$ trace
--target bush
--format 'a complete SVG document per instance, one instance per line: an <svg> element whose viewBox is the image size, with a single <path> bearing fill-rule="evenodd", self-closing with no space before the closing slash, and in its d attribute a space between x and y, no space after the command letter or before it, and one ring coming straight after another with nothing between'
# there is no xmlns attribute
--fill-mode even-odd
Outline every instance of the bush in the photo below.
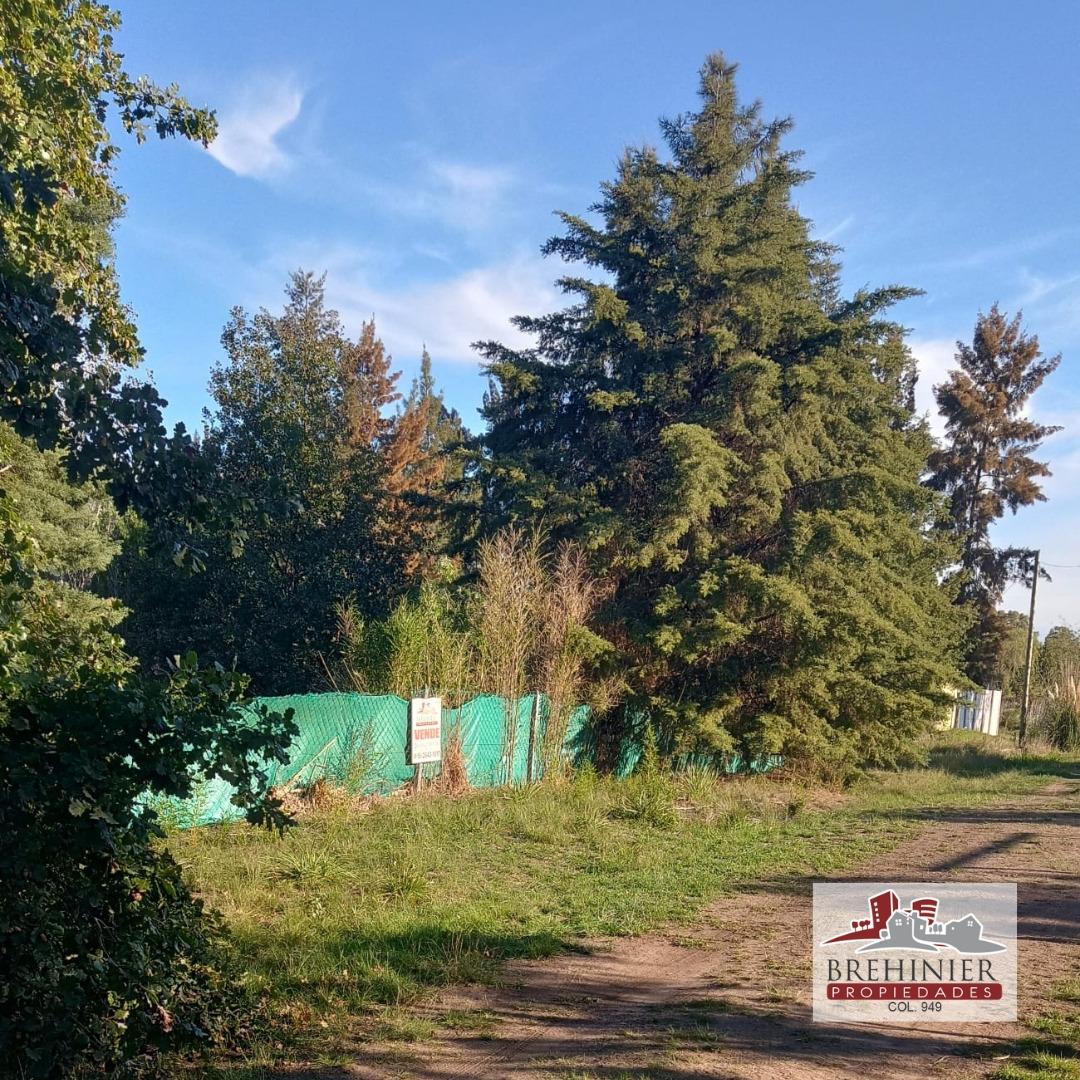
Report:
<svg viewBox="0 0 1080 1080"><path fill-rule="evenodd" d="M650 723L645 728L641 756L631 777L625 782L624 791L617 805L618 816L634 819L656 827L665 828L673 826L678 816L675 807L676 789L670 774L661 763L658 745L654 729Z"/></svg>
<svg viewBox="0 0 1080 1080"><path fill-rule="evenodd" d="M1035 726L1038 733L1057 750L1068 751L1080 746L1080 667L1070 658L1066 658L1058 665L1049 678L1045 696L1039 706Z"/></svg>
<svg viewBox="0 0 1080 1080"><path fill-rule="evenodd" d="M40 1079L82 1075L128 1077L153 1072L156 1050L209 1041L240 1023L242 996L229 975L228 949L220 925L187 890L177 864L160 847L154 799L191 796L196 777L221 777L235 786L234 801L252 820L281 825L285 819L265 795L266 760L283 760L295 728L289 716L243 711L245 678L220 668L200 669L193 655L177 660L168 679L142 680L109 627L109 615L76 603L38 568L35 549L0 492L0 966L0 1046L10 1075Z"/></svg>

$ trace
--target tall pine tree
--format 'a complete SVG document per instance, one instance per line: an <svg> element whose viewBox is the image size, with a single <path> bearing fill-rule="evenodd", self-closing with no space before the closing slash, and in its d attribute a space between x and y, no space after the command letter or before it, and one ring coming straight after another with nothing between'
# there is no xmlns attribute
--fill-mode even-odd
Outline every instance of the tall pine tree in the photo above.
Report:
<svg viewBox="0 0 1080 1080"><path fill-rule="evenodd" d="M972 678L984 684L996 680L1000 648L1008 628L997 608L1008 581L1030 574L1031 551L1020 548L996 548L990 540L991 527L1001 516L1045 499L1039 481L1051 473L1046 464L1032 457L1044 438L1060 429L1034 422L1023 413L1030 398L1060 363L1060 356L1043 358L1037 337L1023 332L1020 314L1010 320L995 306L977 318L972 344L957 342L957 366L934 392L946 425L944 444L930 456L930 486L949 495L951 516L945 524L960 543L958 602L972 606L977 617L968 635L966 668Z"/></svg>
<svg viewBox="0 0 1080 1080"><path fill-rule="evenodd" d="M594 210L600 222L564 214L565 233L546 244L546 252L601 271L601 277L570 276L560 284L579 300L564 311L516 322L537 336L537 347L518 351L490 341L482 346L490 375L485 491L491 524L530 517L589 546L614 588L604 617L626 685L624 724L649 716L672 749L792 753L823 761L894 760L936 715L953 668L959 616L938 583L951 553L931 532L941 504L920 482L931 441L909 408L913 368L901 330L882 313L909 292L895 287L840 300L832 249L814 242L791 194L808 176L782 144L791 122L762 120L760 106L738 103L733 66L714 54L701 71L699 111L663 123L670 159L649 148L626 151Z"/></svg>
<svg viewBox="0 0 1080 1080"><path fill-rule="evenodd" d="M435 385L429 354L425 346L422 353L420 372L394 421L384 457L385 471L384 489L387 495L384 514L388 529L401 535L400 545L410 536L412 552L405 570L413 577L429 578L437 573L439 558L447 553L450 543L450 508L463 475L460 452L467 433L457 411L448 408Z"/></svg>
<svg viewBox="0 0 1080 1080"><path fill-rule="evenodd" d="M392 371L392 361L376 331L374 317L362 324L360 336L355 343L346 343L341 365L343 385L342 400L342 412L345 423L345 445L350 448L374 447L385 441L391 433L393 423L387 412L389 406L400 400L401 395L396 388L399 373Z"/></svg>
<svg viewBox="0 0 1080 1080"><path fill-rule="evenodd" d="M407 583L404 567L410 552L393 549L380 526L385 470L381 455L394 425L382 413L395 396L396 376L370 322L355 341L347 336L337 313L326 304L322 280L304 272L292 275L282 312L235 310L221 337L227 358L211 374L211 390L215 405L200 453L214 462L221 491L246 507L240 546L225 535L207 537L203 573L183 575L135 536L121 563L122 594L132 612L122 629L132 647L150 664L191 648L204 658L239 664L259 692L303 691L323 686L326 672L319 658L333 650L334 604L349 597L366 613L380 614Z"/></svg>

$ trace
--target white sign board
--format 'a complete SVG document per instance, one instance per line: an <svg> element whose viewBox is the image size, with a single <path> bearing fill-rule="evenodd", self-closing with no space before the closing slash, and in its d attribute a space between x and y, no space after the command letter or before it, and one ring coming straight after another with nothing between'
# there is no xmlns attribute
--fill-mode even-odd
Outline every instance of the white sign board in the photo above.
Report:
<svg viewBox="0 0 1080 1080"><path fill-rule="evenodd" d="M409 725L408 763L414 765L441 761L441 697L428 697L426 698L412 698L410 702Z"/></svg>

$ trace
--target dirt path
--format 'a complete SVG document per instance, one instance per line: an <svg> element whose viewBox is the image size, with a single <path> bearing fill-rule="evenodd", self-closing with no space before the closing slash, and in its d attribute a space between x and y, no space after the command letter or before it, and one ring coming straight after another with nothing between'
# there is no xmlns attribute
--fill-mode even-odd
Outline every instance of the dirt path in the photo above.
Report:
<svg viewBox="0 0 1080 1080"><path fill-rule="evenodd" d="M694 929L590 943L589 954L510 963L501 987L445 991L423 1010L432 1017L459 1016L458 1029L425 1043L376 1047L347 1070L348 1075L369 1080L397 1077L413 1080L535 1078L550 1080L688 1080L692 1077L786 1080L866 1075L879 1080L985 1076L1025 1031L1019 1024L935 1025L816 1025L811 1022L809 980L810 882L800 881L770 885L718 901L705 910ZM1020 804L935 814L924 829L892 851L852 869L848 880L929 880L1016 881L1019 895L1021 1015L1038 1010L1053 983L1080 971L1080 783L1062 780ZM757 929L757 939L750 945L744 931Z"/></svg>

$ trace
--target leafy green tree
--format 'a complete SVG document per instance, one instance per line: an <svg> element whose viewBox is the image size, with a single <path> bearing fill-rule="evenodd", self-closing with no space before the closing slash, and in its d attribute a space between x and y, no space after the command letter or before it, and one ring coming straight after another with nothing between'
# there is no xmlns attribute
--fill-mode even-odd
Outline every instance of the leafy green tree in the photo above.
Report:
<svg viewBox="0 0 1080 1080"><path fill-rule="evenodd" d="M625 724L649 717L668 748L786 752L834 762L895 759L940 712L942 689L952 678L960 617L938 584L951 550L931 535L941 504L921 483L931 439L911 413L912 362L899 327L882 313L910 291L894 287L841 300L832 249L815 242L792 202L792 190L808 176L782 144L791 122L762 120L759 106L738 103L732 65L713 55L702 68L699 111L663 123L670 160L651 149L628 150L594 208L600 223L564 214L565 234L547 242L546 251L603 274L565 277L560 284L579 301L561 312L516 322L537 336L536 348L520 350L484 343L491 384L485 403L485 496L492 527L511 519L543 519L555 532L586 544L614 587L601 630L618 647L614 666L626 674Z"/></svg>
<svg viewBox="0 0 1080 1080"><path fill-rule="evenodd" d="M162 88L126 72L112 42L120 15L98 0L26 0L0 8L0 235L0 417L42 447L61 447L71 477L103 476L121 510L133 505L144 516L168 515L177 527L163 542L185 559L190 537L205 527L228 528L229 503L204 499L210 470L181 424L168 436L162 417L164 402L151 385L131 376L143 356L130 315L122 301L112 255L111 227L123 211L124 199L113 178L118 149L109 137L109 119L141 143L151 132L161 138L176 136L207 144L216 131L211 113L190 107L174 87Z"/></svg>
<svg viewBox="0 0 1080 1080"><path fill-rule="evenodd" d="M158 846L159 829L143 795L187 795L197 774L226 778L253 820L283 821L266 797L265 762L281 758L295 729L288 718L244 709L244 677L183 658L163 680L143 680L113 631L120 606L84 591L89 578L106 570L117 543L119 514L100 482L70 486L63 477L101 474L121 507L170 514L182 539L209 516L200 488L213 476L182 428L168 439L154 389L123 377L142 355L119 294L108 233L124 202L111 180L115 153L106 126L111 116L140 141L148 130L206 141L214 134L211 115L190 108L176 92L127 76L111 43L118 15L95 0L23 0L0 6L0 467L0 952L5 976L0 987L0 1048L7 1072L21 1077L134 1076L151 1067L154 1049L196 1043L224 1031L233 1008L220 927L189 894L178 867ZM187 548L173 539L172 552L184 562Z"/></svg>
<svg viewBox="0 0 1080 1080"><path fill-rule="evenodd" d="M998 612L992 624L992 639L986 643L988 650L993 649L988 666L993 672L991 685L1002 690L1011 697L1018 697L1022 692L1023 675L1026 662L1028 619L1026 614L1014 611ZM1037 665L1041 647L1037 635L1032 647Z"/></svg>
<svg viewBox="0 0 1080 1080"><path fill-rule="evenodd" d="M995 626L997 606L1009 581L1031 575L1031 551L1018 548L996 548L991 541L990 529L1005 514L1045 499L1039 480L1051 474L1047 465L1033 457L1044 438L1060 429L1035 422L1023 414L1029 399L1060 363L1060 356L1043 358L1037 337L1024 333L1019 314L1010 320L995 306L977 318L972 344L957 342L957 367L934 392L946 426L943 444L930 455L930 486L948 495L952 515L942 523L960 542L958 603L972 606L977 617L970 630L966 649L968 674L982 684L993 677L999 629Z"/></svg>
<svg viewBox="0 0 1080 1080"><path fill-rule="evenodd" d="M162 89L145 78L133 79L122 67L123 56L114 49L112 34L121 24L118 13L96 0L57 3L53 0L26 0L4 8L0 23L0 43L5 61L0 78L0 102L5 118L0 143L2 157L0 230L6 256L32 278L50 282L58 293L63 314L85 329L80 343L90 364L136 364L140 358L135 331L120 297L108 230L123 211L124 199L112 181L118 151L106 126L111 111L124 131L142 142L151 130L161 138L178 136L206 143L216 134L212 113L190 107L174 87ZM25 374L26 407L70 373L57 371L35 377ZM7 358L12 365L35 365L39 358L31 353Z"/></svg>
<svg viewBox="0 0 1080 1080"><path fill-rule="evenodd" d="M1040 644L1034 671L1034 680L1039 688L1044 690L1059 682L1065 674L1080 675L1080 635L1072 628L1059 625L1050 629Z"/></svg>
<svg viewBox="0 0 1080 1080"><path fill-rule="evenodd" d="M95 569L109 557L113 542L100 486L64 487L55 455L42 455L4 431L3 440L12 497L0 490L0 951L6 976L0 985L0 1049L11 1075L40 1079L73 1075L134 1076L152 1067L156 1050L199 1044L228 1033L244 1004L231 979L222 926L192 897L175 862L161 849L155 817L143 795L189 796L196 776L220 776L236 786L235 802L255 821L281 824L283 817L266 795L265 764L283 760L295 727L288 716L244 711L245 677L219 668L203 669L188 655L162 680L143 680L112 629L118 613L111 605L81 593L70 575Z"/></svg>

